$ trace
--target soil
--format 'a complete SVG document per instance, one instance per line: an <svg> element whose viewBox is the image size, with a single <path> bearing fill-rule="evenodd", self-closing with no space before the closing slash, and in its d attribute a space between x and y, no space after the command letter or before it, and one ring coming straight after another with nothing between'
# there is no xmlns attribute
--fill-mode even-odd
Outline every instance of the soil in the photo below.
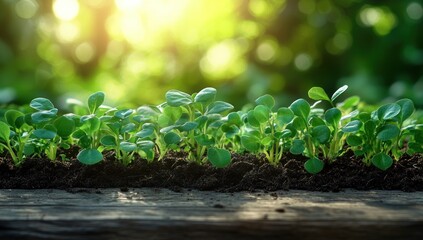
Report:
<svg viewBox="0 0 423 240"><path fill-rule="evenodd" d="M289 154L283 156L279 165L275 166L270 165L265 159L248 154L242 155L233 153L233 159L230 166L222 169L217 169L208 164L201 165L185 161L185 154L175 152L170 154L162 160L149 163L141 159L137 159L130 165L125 167L114 158L113 152L107 152L105 156L105 160L98 164L90 166L83 165L74 157L68 160L53 162L47 159L37 158L27 159L21 167L17 168L12 165L9 158L0 155L0 188L7 189L15 188L32 189L52 188L59 189L84 188L119 188L123 191L136 187L162 187L180 191L184 188L192 189L222 191L227 192L263 190L268 191L298 189L316 191L340 191L346 188L365 190L377 189L386 190L423 191L423 155L405 156L386 171L382 171L372 166L368 167L351 153L347 153L332 164L326 164L324 170L318 174L312 175L304 171L303 164L307 160L303 157ZM67 156L76 156L77 149L69 151Z"/></svg>

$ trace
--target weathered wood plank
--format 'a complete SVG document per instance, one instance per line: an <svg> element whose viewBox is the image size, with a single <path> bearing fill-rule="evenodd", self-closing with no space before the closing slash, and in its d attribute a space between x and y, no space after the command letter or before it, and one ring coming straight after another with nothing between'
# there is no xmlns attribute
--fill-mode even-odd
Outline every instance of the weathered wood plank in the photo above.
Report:
<svg viewBox="0 0 423 240"><path fill-rule="evenodd" d="M190 191L175 192L165 189L135 189L123 193L119 189L75 190L69 192L61 190L15 190L0 190L0 239L114 239L118 238L133 239L145 238L152 239L184 239L191 238L214 239L237 239L278 238L282 236L294 239L326 239L327 237L349 239L374 236L374 239L423 238L423 203L423 192L409 193L390 191L348 191L337 193L330 193L299 191L281 191L270 193L225 193Z"/></svg>

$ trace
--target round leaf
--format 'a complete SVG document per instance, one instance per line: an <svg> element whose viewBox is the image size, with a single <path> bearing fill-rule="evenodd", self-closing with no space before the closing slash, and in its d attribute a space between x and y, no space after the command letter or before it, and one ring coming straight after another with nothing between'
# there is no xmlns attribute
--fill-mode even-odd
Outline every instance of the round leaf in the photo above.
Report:
<svg viewBox="0 0 423 240"><path fill-rule="evenodd" d="M353 133L358 131L358 129L359 131L362 125L362 122L358 120L354 120L348 123L342 128L342 132L347 133Z"/></svg>
<svg viewBox="0 0 423 240"><path fill-rule="evenodd" d="M240 116L237 112L232 112L228 114L227 119L228 124L235 125L239 127L244 124L243 123L243 122Z"/></svg>
<svg viewBox="0 0 423 240"><path fill-rule="evenodd" d="M201 135L196 135L194 138L199 145L206 146L210 146L214 144L215 144L215 142L212 136L211 136L204 134L199 134Z"/></svg>
<svg viewBox="0 0 423 240"><path fill-rule="evenodd" d="M50 100L45 98L36 98L31 101L30 106L32 108L39 111L50 110L54 108L54 106Z"/></svg>
<svg viewBox="0 0 423 240"><path fill-rule="evenodd" d="M312 174L316 174L323 170L324 164L324 162L319 159L314 157L308 160L304 163L304 167L306 170L308 172Z"/></svg>
<svg viewBox="0 0 423 240"><path fill-rule="evenodd" d="M207 114L218 114L222 113L226 111L232 110L234 108L233 105L230 104L226 102L220 101L216 101L211 104L208 109Z"/></svg>
<svg viewBox="0 0 423 240"><path fill-rule="evenodd" d="M296 116L300 117L305 121L307 121L307 119L310 113L310 106L308 102L306 100L302 99L299 99L295 101L289 107Z"/></svg>
<svg viewBox="0 0 423 240"><path fill-rule="evenodd" d="M263 123L268 122L270 114L269 108L263 105L259 105L254 108L254 116L257 121L261 123Z"/></svg>
<svg viewBox="0 0 423 240"><path fill-rule="evenodd" d="M248 124L249 124L254 127L258 127L260 126L260 122L256 119L254 112L254 110L252 110L247 113L247 120Z"/></svg>
<svg viewBox="0 0 423 240"><path fill-rule="evenodd" d="M353 147L362 145L362 139L359 137L355 135L349 135L346 139L346 141L348 145Z"/></svg>
<svg viewBox="0 0 423 240"><path fill-rule="evenodd" d="M289 108L283 107L281 108L279 108L277 112L277 116L276 118L279 125L280 126L282 126L290 122L291 122L294 117L294 113Z"/></svg>
<svg viewBox="0 0 423 240"><path fill-rule="evenodd" d="M166 97L166 101L170 106L175 107L188 105L192 103L192 99L190 95L181 91L177 90L171 90L167 92L165 96Z"/></svg>
<svg viewBox="0 0 423 240"><path fill-rule="evenodd" d="M6 121L9 125L13 127L17 127L16 124L16 120L20 117L24 116L25 115L21 112L16 110L11 109L13 110L10 110L6 111L5 116L4 116Z"/></svg>
<svg viewBox="0 0 423 240"><path fill-rule="evenodd" d="M309 99L310 98L314 100L323 100L331 102L331 101L327 95L324 89L320 87L312 87L308 92Z"/></svg>
<svg viewBox="0 0 423 240"><path fill-rule="evenodd" d="M260 148L260 139L255 136L251 135L243 135L241 138L241 143L244 148L248 151L253 152L257 152Z"/></svg>
<svg viewBox="0 0 423 240"><path fill-rule="evenodd" d="M102 145L106 146L113 147L117 146L115 137L111 136L112 135L109 135L102 137L100 141Z"/></svg>
<svg viewBox="0 0 423 240"><path fill-rule="evenodd" d="M275 100L274 99L271 95L267 94L256 99L255 102L258 105L263 105L270 109L272 109L273 108L275 104Z"/></svg>
<svg viewBox="0 0 423 240"><path fill-rule="evenodd" d="M120 119L124 119L130 116L134 111L131 109L124 109L122 110L116 111L114 114L114 116Z"/></svg>
<svg viewBox="0 0 423 240"><path fill-rule="evenodd" d="M119 145L121 150L125 152L131 152L136 150L137 149L137 145L133 143L127 142L121 142Z"/></svg>
<svg viewBox="0 0 423 240"><path fill-rule="evenodd" d="M413 114L414 110L415 110L413 101L409 99L402 99L396 102L401 108L400 117L401 117L401 121L403 121L410 117Z"/></svg>
<svg viewBox="0 0 423 240"><path fill-rule="evenodd" d="M77 159L82 163L87 165L91 165L95 164L99 162L103 159L103 155L96 149L84 149L77 155Z"/></svg>
<svg viewBox="0 0 423 240"><path fill-rule="evenodd" d="M391 157L383 153L377 153L371 160L372 164L378 168L384 171L391 167L393 163L393 161Z"/></svg>
<svg viewBox="0 0 423 240"><path fill-rule="evenodd" d="M203 89L195 96L194 101L196 102L205 103L209 103L213 101L214 101L216 95L216 91L217 92L215 88L208 87Z"/></svg>
<svg viewBox="0 0 423 240"><path fill-rule="evenodd" d="M61 116L54 121L54 125L57 130L57 134L61 137L64 137L62 138L68 137L72 134L75 129L75 121L65 116Z"/></svg>
<svg viewBox="0 0 423 240"><path fill-rule="evenodd" d="M187 122L185 123L177 129L179 129L181 131L187 131L185 132L193 130L197 128L198 124L197 122Z"/></svg>
<svg viewBox="0 0 423 240"><path fill-rule="evenodd" d="M328 142L330 138L330 129L325 125L319 125L321 126L317 126L312 129L312 134L313 139L316 139L319 143L323 144Z"/></svg>
<svg viewBox="0 0 423 240"><path fill-rule="evenodd" d="M400 134L400 130L397 126L392 124L387 124L389 125L384 125L379 131L377 134L377 139L381 140L382 141L387 141L395 138Z"/></svg>
<svg viewBox="0 0 423 240"><path fill-rule="evenodd" d="M340 110L336 108L331 108L326 111L324 117L326 122L333 126L333 127L337 127L338 126L342 116L342 114Z"/></svg>
<svg viewBox="0 0 423 240"><path fill-rule="evenodd" d="M167 145L176 144L177 144L181 141L181 137L177 134L174 132L169 132L164 135L164 140Z"/></svg>
<svg viewBox="0 0 423 240"><path fill-rule="evenodd" d="M144 151L152 150L155 146L154 142L146 140L141 140L143 141L137 141L137 144L139 148L140 149Z"/></svg>
<svg viewBox="0 0 423 240"><path fill-rule="evenodd" d="M37 138L44 139L54 139L52 138L56 137L56 132L50 130L44 129L37 129L33 131L33 133Z"/></svg>
<svg viewBox="0 0 423 240"><path fill-rule="evenodd" d="M57 115L58 109L54 108L53 109L36 112L32 114L31 113L31 118L32 122L36 124L44 122L48 122L49 121Z"/></svg>
<svg viewBox="0 0 423 240"><path fill-rule="evenodd" d="M294 139L292 142L292 144L290 150L291 153L296 155L301 154L304 152L305 148L305 144L304 140L298 139Z"/></svg>
<svg viewBox="0 0 423 240"><path fill-rule="evenodd" d="M401 107L397 104L393 103L395 104L387 104L380 107L377 111L377 115L379 120L387 120L392 119L397 116L400 112L401 111Z"/></svg>
<svg viewBox="0 0 423 240"><path fill-rule="evenodd" d="M91 114L95 113L98 108L99 108L101 104L103 104L105 98L105 94L102 92L97 92L89 96L88 101L88 107Z"/></svg>
<svg viewBox="0 0 423 240"><path fill-rule="evenodd" d="M207 151L207 157L211 164L215 167L219 168L223 168L229 165L231 161L231 155L229 151L225 149L213 148L209 148Z"/></svg>

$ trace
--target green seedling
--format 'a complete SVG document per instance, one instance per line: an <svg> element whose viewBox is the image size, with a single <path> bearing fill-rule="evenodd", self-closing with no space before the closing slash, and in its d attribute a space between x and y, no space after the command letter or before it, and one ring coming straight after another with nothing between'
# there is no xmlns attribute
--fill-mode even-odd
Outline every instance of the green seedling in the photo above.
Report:
<svg viewBox="0 0 423 240"><path fill-rule="evenodd" d="M273 97L269 95L264 95L255 100L257 106L246 114L247 129L241 137L242 146L249 151L258 154L264 154L269 162L274 165L278 164L286 147L292 134L291 130L285 128L286 124L292 121L294 114L291 109L285 108L279 108L277 112L273 112L272 110L275 104Z"/></svg>

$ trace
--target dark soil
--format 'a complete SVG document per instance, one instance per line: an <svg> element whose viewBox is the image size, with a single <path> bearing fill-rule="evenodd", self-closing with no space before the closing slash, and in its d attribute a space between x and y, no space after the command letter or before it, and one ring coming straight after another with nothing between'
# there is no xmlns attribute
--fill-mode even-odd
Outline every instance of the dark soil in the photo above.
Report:
<svg viewBox="0 0 423 240"><path fill-rule="evenodd" d="M178 191L184 188L232 192L245 190L252 191L259 189L270 191L278 190L299 189L317 191L339 191L346 188L365 190L375 189L413 191L423 191L423 156L419 155L405 157L397 162L387 171L382 171L375 168L366 166L361 160L348 153L332 164L327 164L322 172L316 175L311 175L304 170L303 165L306 159L302 157L286 154L277 167L273 166L264 160L251 155L245 155L233 154L233 161L229 167L222 169L217 169L208 164L200 165L184 161L184 155L180 153L172 153L163 160L150 163L140 159L135 160L131 165L126 167L121 164L113 157L113 153L109 152L102 163L91 166L82 165L74 157L70 160L53 162L39 158L27 159L21 167L17 168L13 166L8 158L0 155L0 188L6 189L13 188L35 189L46 188L68 189L73 188L104 188L117 187L123 190L134 187L163 187Z"/></svg>

